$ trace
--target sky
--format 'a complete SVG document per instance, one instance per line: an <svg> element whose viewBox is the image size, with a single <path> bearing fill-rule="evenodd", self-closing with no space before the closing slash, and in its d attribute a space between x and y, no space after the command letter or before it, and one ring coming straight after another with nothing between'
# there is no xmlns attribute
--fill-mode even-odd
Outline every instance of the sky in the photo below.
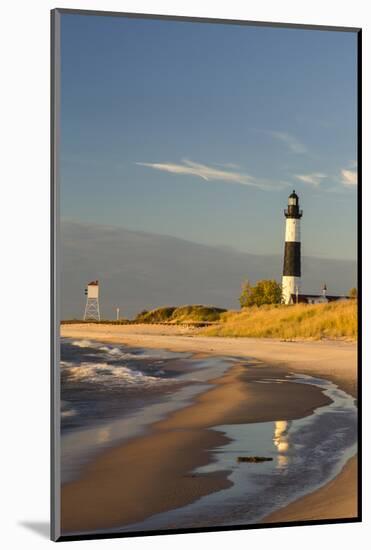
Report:
<svg viewBox="0 0 371 550"><path fill-rule="evenodd" d="M61 215L64 219L168 235L199 243L222 246L257 254L282 254L284 235L284 211L288 196L295 188L304 212L302 220L302 250L305 255L327 258L356 259L357 144L356 107L356 33L276 28L63 14L61 24L61 145L60 153Z"/></svg>

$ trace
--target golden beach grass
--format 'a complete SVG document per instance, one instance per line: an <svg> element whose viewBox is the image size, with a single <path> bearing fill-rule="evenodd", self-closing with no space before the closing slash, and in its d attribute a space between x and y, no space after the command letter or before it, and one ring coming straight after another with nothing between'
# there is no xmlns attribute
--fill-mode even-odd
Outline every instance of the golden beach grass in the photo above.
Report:
<svg viewBox="0 0 371 550"><path fill-rule="evenodd" d="M357 339L357 302L353 300L348 300L323 304L301 304L290 306L274 305L246 308L240 312L234 311L229 311L221 314L220 323L211 327L206 328L201 331L203 335L214 336L249 337L279 338L284 339L307 338L315 339L332 338L340 338Z"/></svg>

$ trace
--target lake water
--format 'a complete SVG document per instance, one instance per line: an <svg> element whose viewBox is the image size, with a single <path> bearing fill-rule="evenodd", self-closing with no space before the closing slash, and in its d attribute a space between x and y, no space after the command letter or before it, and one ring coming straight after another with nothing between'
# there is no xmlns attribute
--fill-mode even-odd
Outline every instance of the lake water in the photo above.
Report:
<svg viewBox="0 0 371 550"><path fill-rule="evenodd" d="M292 421L277 419L271 422L217 426L212 428L227 435L230 442L212 452L212 462L194 471L192 475L206 475L211 472L226 471L233 484L230 488L208 495L189 505L167 512L155 515L140 523L123 527L123 531L185 528L256 523L269 513L321 486L337 475L345 463L357 451L357 411L355 400L330 381L303 375L289 374L282 378L277 377L260 383L280 384L284 382L316 386L331 400L330 404L316 409L310 416ZM148 432L152 423L185 406L198 394L211 387L209 380L222 375L237 359L232 357L198 358L189 353L176 353L163 350L145 349L80 340L62 339L61 355L62 425L62 483L78 477L85 464L103 450ZM238 456L257 456L272 457L272 461L260 463L242 463L237 461ZM248 370L250 364L247 359L242 361Z"/></svg>

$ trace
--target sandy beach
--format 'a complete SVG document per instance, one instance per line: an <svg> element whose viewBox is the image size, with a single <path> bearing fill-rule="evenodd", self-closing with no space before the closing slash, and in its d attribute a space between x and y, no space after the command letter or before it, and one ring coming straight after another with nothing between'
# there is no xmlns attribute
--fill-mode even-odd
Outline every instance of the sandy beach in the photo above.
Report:
<svg viewBox="0 0 371 550"><path fill-rule="evenodd" d="M62 487L62 531L68 533L113 528L140 521L151 515L192 502L201 496L228 487L230 483L225 472L196 476L188 475L191 470L210 461L209 449L225 444L226 436L209 429L217 425L267 421L276 419L289 420L305 416L329 401L317 387L288 383L272 385L269 381L277 372L307 374L332 381L349 394L356 397L356 343L334 341L302 342L239 338L214 338L197 335L193 329L173 327L138 325L104 326L105 325L62 325L61 336L79 339L88 339L151 348L160 348L197 354L226 356L251 360L252 366L246 371L237 361L223 376L211 381L213 387L200 395L188 406L174 412L161 421L154 423L150 434L135 439L106 451L88 465L79 479L66 484ZM299 499L265 518L262 522L274 522L334 518L349 518L357 516L357 461L351 458L337 477L316 491Z"/></svg>

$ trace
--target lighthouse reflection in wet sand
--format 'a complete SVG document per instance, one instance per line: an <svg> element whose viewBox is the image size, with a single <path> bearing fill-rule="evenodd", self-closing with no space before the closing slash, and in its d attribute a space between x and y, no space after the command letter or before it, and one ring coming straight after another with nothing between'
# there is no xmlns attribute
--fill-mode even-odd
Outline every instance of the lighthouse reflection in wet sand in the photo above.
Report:
<svg viewBox="0 0 371 550"><path fill-rule="evenodd" d="M300 291L301 263L300 221L303 212L299 208L299 198L294 189L288 200L288 206L285 212L286 222L284 259L282 285L282 299L285 304L289 304L293 295L297 295Z"/></svg>

